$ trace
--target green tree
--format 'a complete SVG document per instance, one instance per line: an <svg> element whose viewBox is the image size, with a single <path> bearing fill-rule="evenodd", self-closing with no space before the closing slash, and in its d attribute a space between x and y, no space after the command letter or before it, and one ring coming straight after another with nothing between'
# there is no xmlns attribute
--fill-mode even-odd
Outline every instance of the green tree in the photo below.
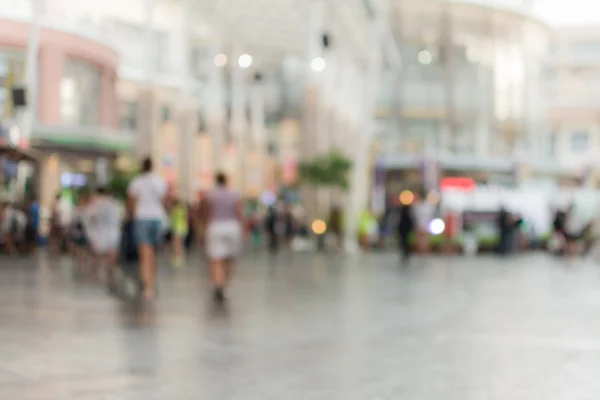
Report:
<svg viewBox="0 0 600 400"><path fill-rule="evenodd" d="M299 168L299 172L300 182L310 185L320 187L324 187L339 188L343 190L347 190L349 186L349 174L352 167L352 162L345 155L338 151L332 151L332 152L320 155L308 161L300 163Z"/></svg>
<svg viewBox="0 0 600 400"><path fill-rule="evenodd" d="M114 194L114 196L122 200L126 200L127 196L127 190L129 185L131 181L138 173L133 171L127 172L123 172L121 171L114 174L109 181L108 186L109 190Z"/></svg>

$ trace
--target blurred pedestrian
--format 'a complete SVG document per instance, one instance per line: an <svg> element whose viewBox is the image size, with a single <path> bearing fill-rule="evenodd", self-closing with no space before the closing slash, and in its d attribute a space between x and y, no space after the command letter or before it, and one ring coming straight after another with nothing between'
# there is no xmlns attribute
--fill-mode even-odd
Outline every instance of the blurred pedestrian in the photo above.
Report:
<svg viewBox="0 0 600 400"><path fill-rule="evenodd" d="M210 260L212 281L214 286L214 298L217 303L222 303L226 300L225 293L232 276L232 270L236 259L241 249L243 238L243 202L241 197L238 193L227 187L227 178L225 174L219 172L216 176L216 186L208 195L207 202L208 224L207 228L206 245L207 254Z"/></svg>
<svg viewBox="0 0 600 400"><path fill-rule="evenodd" d="M107 277L107 283L110 290L116 290L115 274L121 240L121 211L118 202L106 188L101 187L97 189L96 196L86 209L86 231L88 232L89 240L97 265L105 268Z"/></svg>
<svg viewBox="0 0 600 400"><path fill-rule="evenodd" d="M405 205L401 205L398 214L398 222L397 229L399 246L403 262L409 262L412 253L411 249L410 238L414 233L415 229L415 219L412 207L409 203Z"/></svg>
<svg viewBox="0 0 600 400"><path fill-rule="evenodd" d="M156 258L157 250L160 244L164 221L167 219L164 204L168 191L167 182L159 175L154 172L152 159L148 157L142 161L141 174L132 181L128 189L129 200L134 211L135 229L136 242L138 247L140 270L144 285L143 298L148 302L154 298L157 263Z"/></svg>
<svg viewBox="0 0 600 400"><path fill-rule="evenodd" d="M170 211L171 223L171 236L173 252L173 265L176 267L180 267L184 265L185 261L185 241L189 233L189 222L187 205L178 199L175 199Z"/></svg>

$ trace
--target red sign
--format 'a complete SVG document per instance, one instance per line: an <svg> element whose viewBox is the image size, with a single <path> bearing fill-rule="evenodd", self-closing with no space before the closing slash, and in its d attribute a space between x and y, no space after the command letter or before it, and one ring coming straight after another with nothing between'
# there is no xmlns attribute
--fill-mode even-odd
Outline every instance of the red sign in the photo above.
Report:
<svg viewBox="0 0 600 400"><path fill-rule="evenodd" d="M472 191L476 188L476 183L474 179L466 177L448 177L442 179L441 184L441 190L455 190L468 191Z"/></svg>

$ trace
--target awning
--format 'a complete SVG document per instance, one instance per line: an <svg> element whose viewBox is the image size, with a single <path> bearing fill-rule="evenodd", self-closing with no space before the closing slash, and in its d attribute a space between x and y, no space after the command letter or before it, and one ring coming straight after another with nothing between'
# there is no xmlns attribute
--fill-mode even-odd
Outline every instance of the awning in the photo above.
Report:
<svg viewBox="0 0 600 400"><path fill-rule="evenodd" d="M28 161L37 162L39 159L39 154L34 150L15 147L5 144L0 144L0 157L5 157L11 160L16 161Z"/></svg>

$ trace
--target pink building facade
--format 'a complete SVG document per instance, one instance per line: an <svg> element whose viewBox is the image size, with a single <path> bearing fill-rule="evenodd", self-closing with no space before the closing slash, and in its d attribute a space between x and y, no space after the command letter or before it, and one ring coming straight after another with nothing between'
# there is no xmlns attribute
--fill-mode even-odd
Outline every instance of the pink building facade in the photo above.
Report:
<svg viewBox="0 0 600 400"><path fill-rule="evenodd" d="M63 124L60 107L60 90L66 62L72 60L82 61L98 69L100 73L99 108L99 127L113 129L118 127L116 87L118 60L118 55L116 51L100 43L70 33L42 27L40 34L39 67L39 96L37 120L41 125L58 126ZM21 50L25 51L27 45L30 28L28 24L9 20L0 20L0 48Z"/></svg>

